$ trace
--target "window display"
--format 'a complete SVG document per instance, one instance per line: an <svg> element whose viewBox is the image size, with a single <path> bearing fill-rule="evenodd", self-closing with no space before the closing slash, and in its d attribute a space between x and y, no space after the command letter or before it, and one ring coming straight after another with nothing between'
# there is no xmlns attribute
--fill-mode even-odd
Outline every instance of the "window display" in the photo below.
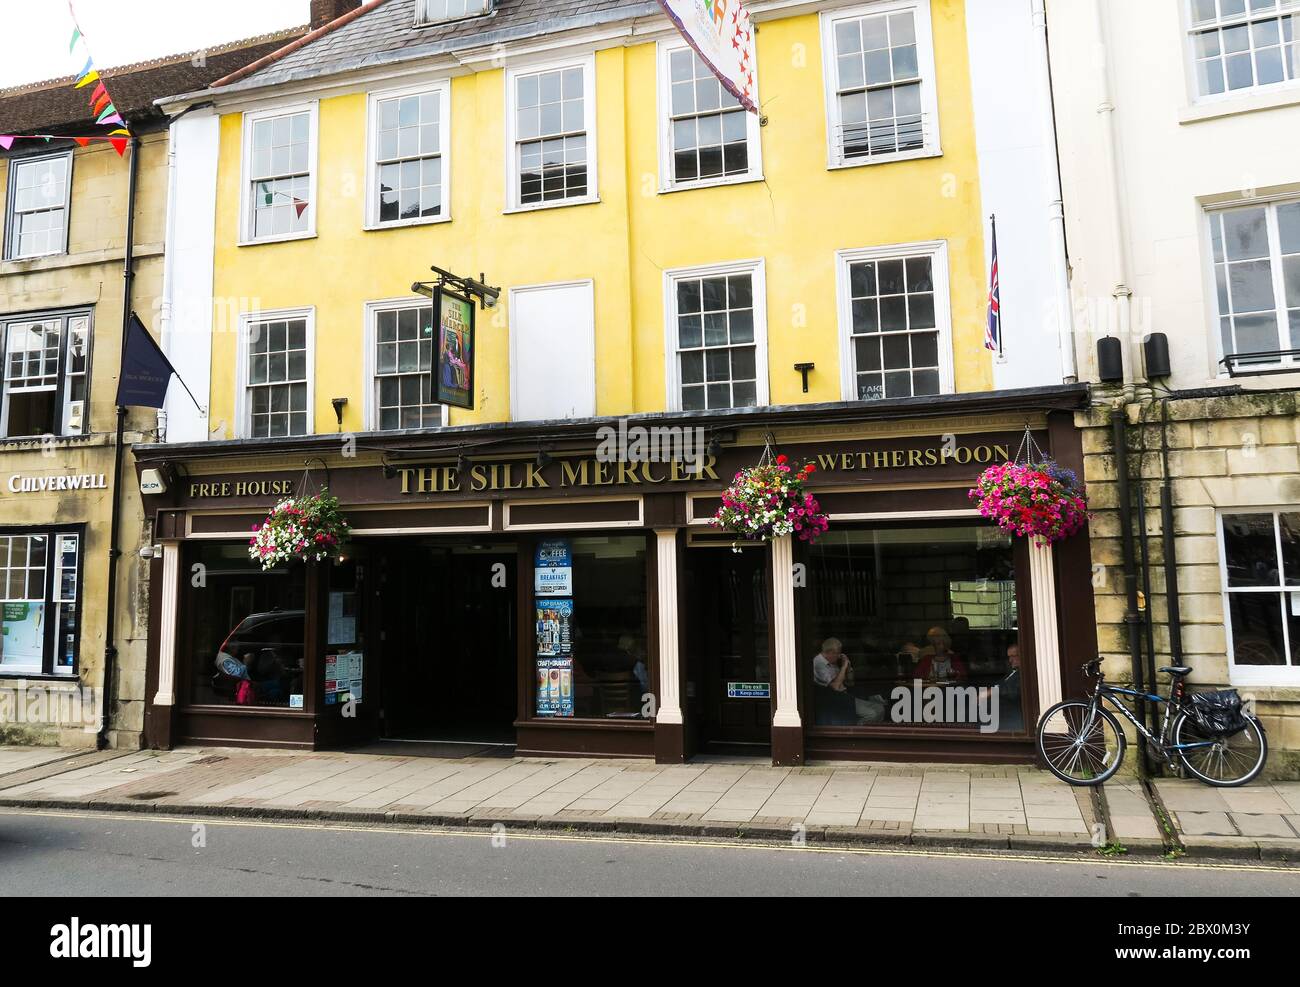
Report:
<svg viewBox="0 0 1300 987"><path fill-rule="evenodd" d="M547 718L643 719L651 701L651 680L645 647L647 599L645 535L636 534L548 539L537 541L534 554L534 576L536 697L534 715Z"/></svg>
<svg viewBox="0 0 1300 987"><path fill-rule="evenodd" d="M40 533L0 534L0 674L40 674L73 675L77 672L80 536L76 533Z"/></svg>
<svg viewBox="0 0 1300 987"><path fill-rule="evenodd" d="M209 704L302 709L304 696L305 568L299 565L265 571L249 558L244 543L196 545L187 563L194 574L189 583L187 612L191 615L191 702Z"/></svg>
<svg viewBox="0 0 1300 987"><path fill-rule="evenodd" d="M836 727L919 726L977 729L984 733L1024 731L1024 722L1013 544L1010 535L982 524L918 529L836 527L808 551L807 589L801 600L802 623L815 725Z"/></svg>

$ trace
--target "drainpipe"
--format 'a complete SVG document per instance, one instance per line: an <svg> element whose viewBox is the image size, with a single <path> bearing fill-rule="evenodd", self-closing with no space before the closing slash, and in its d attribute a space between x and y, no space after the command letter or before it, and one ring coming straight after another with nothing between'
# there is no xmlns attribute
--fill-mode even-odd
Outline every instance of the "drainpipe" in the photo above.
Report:
<svg viewBox="0 0 1300 987"><path fill-rule="evenodd" d="M1097 112L1102 118L1100 142L1103 156L1108 167L1111 192L1109 199L1113 237L1112 250L1115 266L1115 283L1112 290L1117 322L1116 333L1123 342L1126 356L1124 363L1124 390L1126 403L1133 399L1134 389L1133 368L1139 365L1133 353L1131 300L1132 291L1128 283L1129 264L1128 249L1128 232L1124 202L1119 133L1114 100L1109 58L1110 37L1106 7L1109 0L1093 0L1097 46L1098 77L1101 89Z"/></svg>
<svg viewBox="0 0 1300 987"><path fill-rule="evenodd" d="M1145 680L1154 688L1156 683L1155 660L1156 652L1152 604L1151 569L1145 498L1146 494L1142 469L1139 465L1137 480L1137 528L1140 533L1139 541L1142 590L1144 605L1140 610L1144 634L1145 652L1143 665ZM1153 703L1149 708L1148 728L1158 735L1159 731L1159 706ZM1139 457L1139 463L1144 459L1145 443ZM1156 768L1153 761L1151 767Z"/></svg>
<svg viewBox="0 0 1300 987"><path fill-rule="evenodd" d="M1044 95L1039 103L1040 127L1044 144L1052 149L1047 159L1048 220L1051 257L1051 269L1057 312L1062 382L1073 383L1078 380L1077 359L1068 263L1066 227L1052 83L1049 41L1045 0L1032 0L1032 21L1036 38L1034 46L1034 66L1038 91Z"/></svg>
<svg viewBox="0 0 1300 987"><path fill-rule="evenodd" d="M1179 578L1176 556L1172 483L1168 464L1168 396L1162 399L1162 479L1160 504L1169 644L1171 663L1177 666L1183 664L1183 650L1181 636L1181 623Z"/></svg>
<svg viewBox="0 0 1300 987"><path fill-rule="evenodd" d="M100 726L97 736L97 748L104 749L108 744L108 735L113 705L113 676L118 652L116 644L116 598L119 551L122 473L125 453L124 440L127 408L120 405L116 407L116 426L109 544L108 577L106 599L106 624L103 681L103 702ZM140 141L134 134L129 141L130 151L123 276L124 280L119 366L119 379L124 364L129 323L133 307L134 259L133 242Z"/></svg>
<svg viewBox="0 0 1300 987"><path fill-rule="evenodd" d="M1138 588L1129 481L1129 454L1126 431L1126 413L1121 409L1113 409L1110 414L1117 481L1117 505L1121 536L1123 572L1126 597L1125 621L1130 659L1130 669L1134 690L1145 691L1145 680L1141 654L1142 619L1138 606ZM1137 739L1140 754L1139 765L1143 777L1149 777L1148 756L1144 739L1140 735ZM1138 721L1146 723L1146 700L1139 698L1136 703Z"/></svg>

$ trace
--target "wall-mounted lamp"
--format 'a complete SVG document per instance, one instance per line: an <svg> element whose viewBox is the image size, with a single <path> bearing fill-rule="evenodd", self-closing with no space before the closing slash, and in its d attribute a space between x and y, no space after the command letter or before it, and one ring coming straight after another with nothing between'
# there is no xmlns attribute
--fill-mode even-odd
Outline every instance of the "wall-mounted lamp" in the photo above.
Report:
<svg viewBox="0 0 1300 987"><path fill-rule="evenodd" d="M805 363L798 363L794 365L794 370L802 374L802 393L809 393L809 380L808 382L809 373L815 369L815 363L807 362Z"/></svg>
<svg viewBox="0 0 1300 987"><path fill-rule="evenodd" d="M553 460L551 456L543 449L539 448L536 458L536 466L540 469L550 465Z"/></svg>
<svg viewBox="0 0 1300 987"><path fill-rule="evenodd" d="M472 462L468 456L461 450L457 455L456 466L457 474L466 474L472 466Z"/></svg>
<svg viewBox="0 0 1300 987"><path fill-rule="evenodd" d="M336 416L339 432L342 432L343 410L350 400L346 397L336 397L331 399L331 403Z"/></svg>

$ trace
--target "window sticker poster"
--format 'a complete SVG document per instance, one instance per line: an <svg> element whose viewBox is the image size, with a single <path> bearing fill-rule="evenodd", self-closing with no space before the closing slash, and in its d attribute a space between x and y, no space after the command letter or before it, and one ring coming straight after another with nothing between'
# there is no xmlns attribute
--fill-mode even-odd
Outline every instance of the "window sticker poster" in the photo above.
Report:
<svg viewBox="0 0 1300 987"><path fill-rule="evenodd" d="M436 402L466 409L473 409L474 363L474 307L469 301L450 293L444 288L439 291L437 304L438 314Z"/></svg>
<svg viewBox="0 0 1300 987"><path fill-rule="evenodd" d="M40 667L44 656L44 604L28 602L5 602L0 605L0 665Z"/></svg>
<svg viewBox="0 0 1300 987"><path fill-rule="evenodd" d="M537 660L538 687L537 692L537 715L544 717L571 717L575 716L574 707L573 671L572 658L539 658Z"/></svg>
<svg viewBox="0 0 1300 987"><path fill-rule="evenodd" d="M558 600L543 599L536 602L536 654L538 658L557 657L567 657L572 655L572 622L574 605L572 599Z"/></svg>
<svg viewBox="0 0 1300 987"><path fill-rule="evenodd" d="M535 552L535 595L539 597L572 597L572 555L569 541L561 539L539 542Z"/></svg>
<svg viewBox="0 0 1300 987"><path fill-rule="evenodd" d="M333 705L345 703L351 700L359 702L363 699L363 681L364 659L363 653L352 651L325 656L325 705Z"/></svg>
<svg viewBox="0 0 1300 987"><path fill-rule="evenodd" d="M329 595L328 628L328 646L357 644L356 630L357 616L357 594L353 592L332 591Z"/></svg>

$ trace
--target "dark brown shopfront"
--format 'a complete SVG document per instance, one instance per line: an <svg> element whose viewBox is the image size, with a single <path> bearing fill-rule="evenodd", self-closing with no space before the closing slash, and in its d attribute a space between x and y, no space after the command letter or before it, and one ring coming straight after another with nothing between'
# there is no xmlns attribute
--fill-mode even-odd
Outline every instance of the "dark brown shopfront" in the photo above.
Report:
<svg viewBox="0 0 1300 987"><path fill-rule="evenodd" d="M882 426L835 410L814 424L803 408L752 420L699 422L717 442L699 474L681 462L606 461L597 455L599 422L494 429L451 429L398 441L350 459L328 457L326 438L259 443L261 472L229 469L234 456L248 463L248 442L142 447L141 466L167 470L170 489L153 503L162 558L153 568L153 600L174 602L152 622L148 740L159 747L188 743L349 748L388 739L475 749L512 744L520 754L630 756L677 762L707 751L768 754L783 765L811 758L909 758L1025 762L1033 757L1028 731L1044 701L1075 687L1070 677L1095 648L1086 533L1043 553L974 517L965 493L983 466L1012 456L1027 417L1037 421L1034 437L1066 466L1080 458L1069 409L1079 398L1072 389L1054 389L1036 408L996 406L974 423L895 419ZM757 459L766 443L819 466L817 492L833 523L816 545L780 544L739 550L706 523L732 473ZM263 571L248 558L248 533L279 497L304 486L338 495L356 535L339 563ZM957 694L969 695L969 708L952 710Z"/></svg>

